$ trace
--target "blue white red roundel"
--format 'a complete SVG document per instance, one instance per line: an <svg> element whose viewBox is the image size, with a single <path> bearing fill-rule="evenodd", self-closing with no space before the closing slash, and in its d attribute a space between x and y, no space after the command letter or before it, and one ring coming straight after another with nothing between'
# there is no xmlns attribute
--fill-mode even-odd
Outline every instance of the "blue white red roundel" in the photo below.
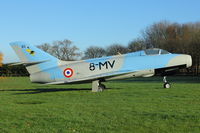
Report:
<svg viewBox="0 0 200 133"><path fill-rule="evenodd" d="M63 73L65 77L70 78L73 74L73 70L70 68L66 68Z"/></svg>

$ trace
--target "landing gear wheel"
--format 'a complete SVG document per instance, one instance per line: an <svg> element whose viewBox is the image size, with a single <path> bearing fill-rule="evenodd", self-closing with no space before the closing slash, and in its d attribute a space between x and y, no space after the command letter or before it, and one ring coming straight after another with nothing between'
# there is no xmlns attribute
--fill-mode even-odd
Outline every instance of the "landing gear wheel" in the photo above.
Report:
<svg viewBox="0 0 200 133"><path fill-rule="evenodd" d="M171 85L167 82L165 83L164 83L163 87L166 88L171 88Z"/></svg>
<svg viewBox="0 0 200 133"><path fill-rule="evenodd" d="M163 87L166 88L171 88L171 86L169 82L167 80L167 76L164 76L163 79L164 84Z"/></svg>
<svg viewBox="0 0 200 133"><path fill-rule="evenodd" d="M99 84L98 89L101 93L106 87L104 84Z"/></svg>
<svg viewBox="0 0 200 133"><path fill-rule="evenodd" d="M104 84L100 84L100 86L104 89L106 89L106 86Z"/></svg>

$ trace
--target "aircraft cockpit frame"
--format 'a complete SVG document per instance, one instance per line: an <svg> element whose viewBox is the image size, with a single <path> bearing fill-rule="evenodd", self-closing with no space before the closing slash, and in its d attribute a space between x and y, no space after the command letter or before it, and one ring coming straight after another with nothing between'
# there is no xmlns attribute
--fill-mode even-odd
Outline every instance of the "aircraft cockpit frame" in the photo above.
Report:
<svg viewBox="0 0 200 133"><path fill-rule="evenodd" d="M151 48L153 49L148 49L144 50L145 55L160 55L167 54L171 54L171 53L165 50L157 48Z"/></svg>

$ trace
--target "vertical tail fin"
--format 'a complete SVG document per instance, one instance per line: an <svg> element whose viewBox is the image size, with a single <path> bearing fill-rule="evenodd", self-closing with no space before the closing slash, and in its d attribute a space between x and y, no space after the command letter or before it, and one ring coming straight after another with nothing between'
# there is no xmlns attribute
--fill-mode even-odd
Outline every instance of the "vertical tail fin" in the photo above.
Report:
<svg viewBox="0 0 200 133"><path fill-rule="evenodd" d="M14 50L22 63L23 62L29 63L29 62L34 64L34 62L43 62L45 63L41 63L34 65L28 66L26 67L28 71L31 74L40 71L42 71L49 68L57 65L59 60L51 55L30 44L23 42L14 42L9 44L11 45L11 46Z"/></svg>
<svg viewBox="0 0 200 133"><path fill-rule="evenodd" d="M21 62L34 62L38 61L51 60L57 60L56 58L47 53L32 45L24 42L14 42L9 44L11 45L11 46L14 50L18 56Z"/></svg>

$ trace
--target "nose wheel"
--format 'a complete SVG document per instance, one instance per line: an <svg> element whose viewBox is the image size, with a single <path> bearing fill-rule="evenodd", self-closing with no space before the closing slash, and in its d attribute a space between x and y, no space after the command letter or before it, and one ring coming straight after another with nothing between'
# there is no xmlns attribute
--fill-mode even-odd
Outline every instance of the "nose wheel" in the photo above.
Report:
<svg viewBox="0 0 200 133"><path fill-rule="evenodd" d="M163 87L166 88L171 88L171 86L169 82L167 81L167 77L165 75L163 78L163 84L164 82Z"/></svg>

